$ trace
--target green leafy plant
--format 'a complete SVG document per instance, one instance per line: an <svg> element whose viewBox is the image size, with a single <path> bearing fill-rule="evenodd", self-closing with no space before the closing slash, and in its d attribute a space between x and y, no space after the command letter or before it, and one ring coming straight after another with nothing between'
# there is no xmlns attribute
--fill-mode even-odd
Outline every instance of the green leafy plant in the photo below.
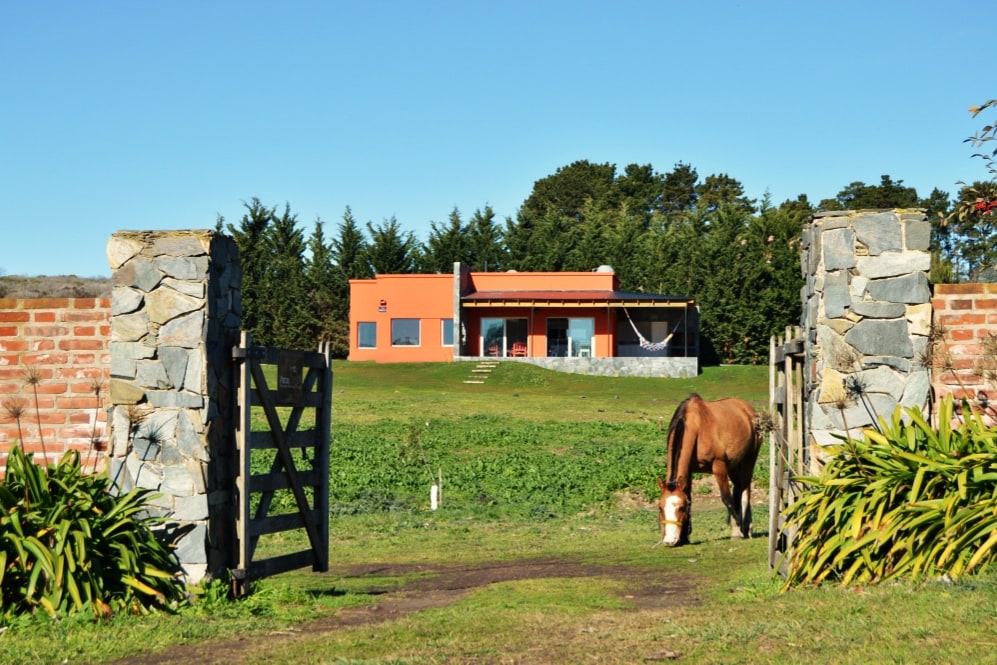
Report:
<svg viewBox="0 0 997 665"><path fill-rule="evenodd" d="M123 495L113 495L106 474L85 474L77 451L67 452L55 466L42 467L16 445L9 452L6 476L0 486L0 590L2 594L2 624L21 614L40 610L51 616L67 616L87 609L100 618L119 612L143 613L156 608L171 609L185 598L185 586L175 574L176 561L169 546L160 541L155 530L163 521L144 512L151 491L137 488Z"/></svg>
<svg viewBox="0 0 997 665"><path fill-rule="evenodd" d="M796 479L808 487L786 511L785 534L794 534L784 588L828 581L865 584L900 577L948 576L953 579L988 567L997 556L997 429L986 426L978 414L966 418L953 428L953 402L951 395L940 403L937 429L928 424L917 409L896 410L889 422L880 418L880 431L866 430L863 439L843 438L842 443L825 448L830 456L819 476Z"/></svg>

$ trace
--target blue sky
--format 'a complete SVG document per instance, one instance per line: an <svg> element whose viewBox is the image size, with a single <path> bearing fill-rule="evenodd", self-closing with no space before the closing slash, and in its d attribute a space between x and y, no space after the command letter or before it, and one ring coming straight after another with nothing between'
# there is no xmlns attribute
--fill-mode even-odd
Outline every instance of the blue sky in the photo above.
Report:
<svg viewBox="0 0 997 665"><path fill-rule="evenodd" d="M213 228L217 214L237 223L252 196L281 209L288 202L308 234L319 217L333 236L348 205L361 225L396 217L402 228L425 240L431 220L443 224L456 206L464 219L490 204L500 220L514 216L536 181L575 161L650 164L661 174L683 161L703 176L723 172L743 183L750 198L769 193L776 204L805 192L815 204L856 180L876 185L884 173L927 196L935 187L955 194L958 182L987 179L983 164L963 140L983 126L966 108L997 96L991 81L997 6L990 0L753 1L470 1L108 2L2 2L0 24L0 274L109 276L104 250L111 233L124 229Z"/></svg>

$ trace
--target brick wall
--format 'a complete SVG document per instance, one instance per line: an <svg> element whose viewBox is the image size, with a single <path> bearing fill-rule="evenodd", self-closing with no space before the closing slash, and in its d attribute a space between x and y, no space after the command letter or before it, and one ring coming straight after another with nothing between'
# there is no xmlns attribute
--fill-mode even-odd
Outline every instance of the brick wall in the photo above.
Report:
<svg viewBox="0 0 997 665"><path fill-rule="evenodd" d="M933 351L933 388L937 400L950 393L957 399L965 397L975 400L982 392L989 402L997 398L997 348L986 342L990 334L997 334L997 284L989 283L935 284L932 301L937 339Z"/></svg>
<svg viewBox="0 0 997 665"><path fill-rule="evenodd" d="M110 365L110 298L56 298L0 299L0 464L4 464L10 445L20 438L26 451L34 453L36 460L41 461L44 452L49 463L56 461L69 449L78 450L88 466L101 461L106 444L106 412ZM15 412L18 406L23 407L19 429ZM34 386L27 380L30 375L38 378Z"/></svg>

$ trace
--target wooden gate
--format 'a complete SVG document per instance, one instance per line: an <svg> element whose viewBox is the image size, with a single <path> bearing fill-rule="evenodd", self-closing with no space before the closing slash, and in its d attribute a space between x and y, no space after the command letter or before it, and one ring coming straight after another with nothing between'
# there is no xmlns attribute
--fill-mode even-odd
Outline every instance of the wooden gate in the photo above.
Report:
<svg viewBox="0 0 997 665"><path fill-rule="evenodd" d="M805 409L806 388L804 343L799 327L786 329L785 336L778 338L772 336L770 344L770 399L769 410L773 418L770 447L769 566L773 570L784 557L792 540L792 533L783 533L782 511L796 500L794 477L806 474L809 463L804 445L806 428Z"/></svg>
<svg viewBox="0 0 997 665"><path fill-rule="evenodd" d="M243 332L240 346L232 350L237 374L238 420L236 441L239 466L236 481L237 512L236 523L236 566L233 570L233 589L237 596L246 593L249 581L311 565L316 572L328 570L329 536L329 461L331 426L332 387L331 350L328 346L319 353L252 346L249 333ZM309 549L253 560L260 536L304 528L308 538ZM274 497L287 497L289 491L293 498L293 510L274 508ZM253 432L253 413L264 416L266 430ZM269 386L264 366L275 366L275 386ZM307 409L315 418L304 418Z"/></svg>

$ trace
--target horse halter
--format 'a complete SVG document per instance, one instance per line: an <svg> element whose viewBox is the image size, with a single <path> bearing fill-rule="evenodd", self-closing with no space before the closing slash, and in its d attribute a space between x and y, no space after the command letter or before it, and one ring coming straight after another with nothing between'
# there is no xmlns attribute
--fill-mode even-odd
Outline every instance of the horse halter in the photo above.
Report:
<svg viewBox="0 0 997 665"><path fill-rule="evenodd" d="M659 504L659 522L661 527L662 539L666 537L667 527L672 526L680 530L680 535L685 526L688 516L682 513L684 511L676 510L678 519L670 519L666 517L666 509L664 496ZM668 498L670 499L677 496L682 496L684 499L684 493L680 491L676 492L672 491Z"/></svg>

